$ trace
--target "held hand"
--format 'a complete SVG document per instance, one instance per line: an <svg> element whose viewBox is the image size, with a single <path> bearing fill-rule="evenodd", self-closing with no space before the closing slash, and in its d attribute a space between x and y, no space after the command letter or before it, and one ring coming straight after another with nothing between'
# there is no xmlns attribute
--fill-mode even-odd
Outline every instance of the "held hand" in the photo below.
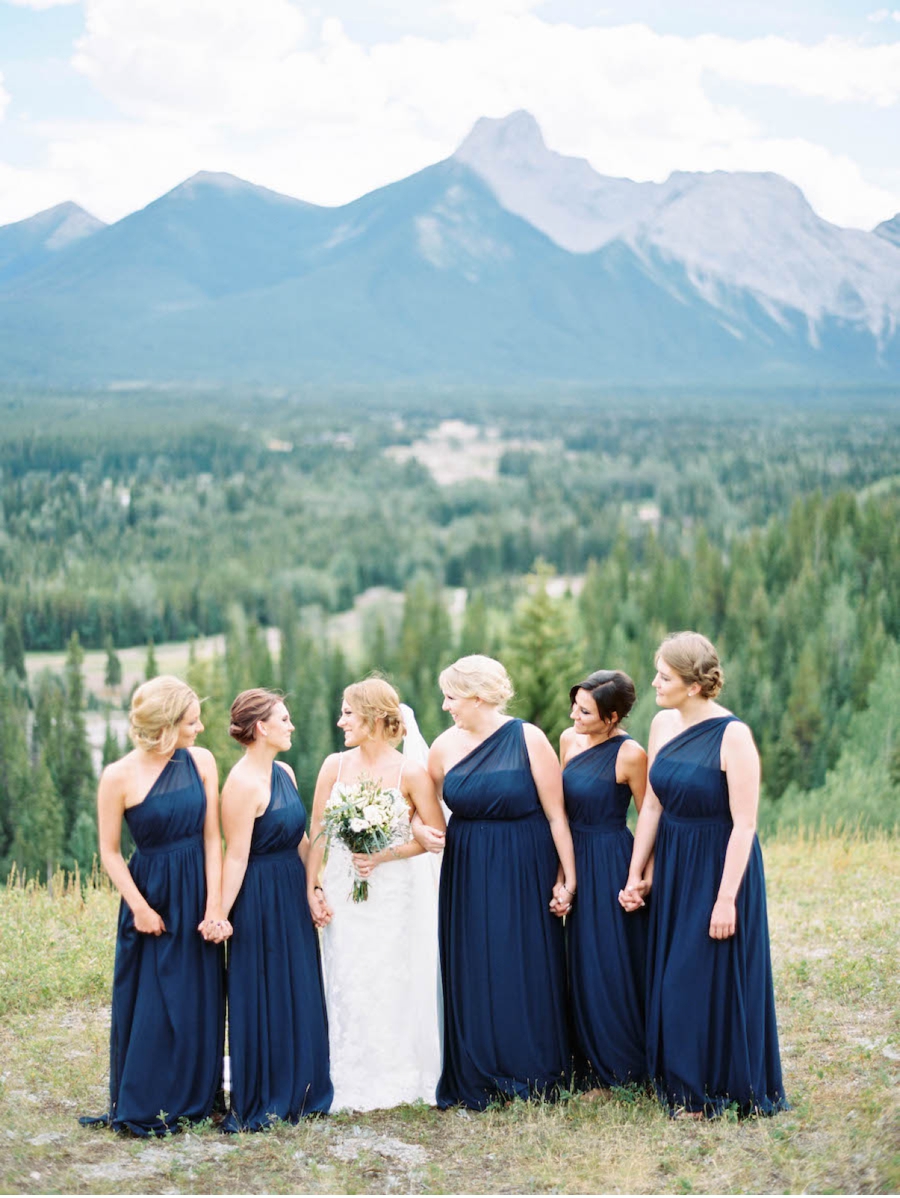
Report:
<svg viewBox="0 0 900 1198"><path fill-rule="evenodd" d="M158 936L166 932L165 923L161 916L147 904L133 913L134 925L137 931L146 934Z"/></svg>
<svg viewBox="0 0 900 1198"><path fill-rule="evenodd" d="M554 885L551 900L549 905L551 912L559 917L567 915L571 910L572 904L574 897L574 891L566 886L564 882L561 880Z"/></svg>
<svg viewBox="0 0 900 1198"><path fill-rule="evenodd" d="M223 942L233 934L233 928L229 921L219 912L213 912L206 915L196 929L206 941L217 944Z"/></svg>
<svg viewBox="0 0 900 1198"><path fill-rule="evenodd" d="M319 888L308 892L308 899L311 917L314 924L317 928L324 928L332 920L332 912L328 904L323 890Z"/></svg>
<svg viewBox="0 0 900 1198"><path fill-rule="evenodd" d="M618 898L620 904L626 912L632 912L645 907L645 899L650 890L650 881L646 879L629 877L624 888L619 891Z"/></svg>
<svg viewBox="0 0 900 1198"><path fill-rule="evenodd" d="M412 827L413 836L423 849L429 852L438 853L445 848L445 832L415 820Z"/></svg>
<svg viewBox="0 0 900 1198"><path fill-rule="evenodd" d="M732 937L736 931L736 909L734 901L729 899L717 898L712 912L709 929L709 934L712 939L722 940Z"/></svg>

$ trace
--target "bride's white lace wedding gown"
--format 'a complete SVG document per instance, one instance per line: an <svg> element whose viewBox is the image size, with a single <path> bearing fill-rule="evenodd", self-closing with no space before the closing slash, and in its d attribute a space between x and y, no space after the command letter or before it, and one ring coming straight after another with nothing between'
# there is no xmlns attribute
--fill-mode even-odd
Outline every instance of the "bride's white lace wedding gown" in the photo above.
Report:
<svg viewBox="0 0 900 1198"><path fill-rule="evenodd" d="M352 902L353 871L350 851L340 842L330 840L323 887L334 917L323 931L322 941L332 1080L335 1094L331 1110L375 1110L419 1100L434 1104L441 1059L437 930L437 894L434 869L428 853L377 865L369 878L369 899L359 903ZM407 843L412 837L407 823L394 843ZM399 792L402 765L395 790Z"/></svg>

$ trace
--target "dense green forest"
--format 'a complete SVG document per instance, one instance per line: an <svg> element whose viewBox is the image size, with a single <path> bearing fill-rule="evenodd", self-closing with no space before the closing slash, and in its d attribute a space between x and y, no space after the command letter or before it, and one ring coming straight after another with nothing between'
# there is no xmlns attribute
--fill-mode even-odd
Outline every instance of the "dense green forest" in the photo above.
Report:
<svg viewBox="0 0 900 1198"><path fill-rule="evenodd" d="M516 710L556 737L567 722L567 689L584 671L602 666L628 669L640 691L630 730L643 740L653 713L653 650L666 631L695 626L716 640L727 671L723 701L751 724L765 764L763 826L824 821L893 826L900 785L900 753L891 698L900 675L900 405L894 395L619 395L562 388L544 392L358 391L309 394L123 393L67 396L0 392L0 612L4 669L0 689L0 860L35 872L49 862L89 865L94 849L93 796L96 780L85 738L85 688L82 649L107 648L107 685L116 686L116 649L225 632L225 652L214 662L192 659L187 674L204 697L205 738L225 771L238 752L224 736L229 699L243 686L265 684L286 690L298 732L291 756L307 799L321 758L335 745L334 719L343 685L372 668L387 674L417 711L427 738L444 727L436 674L458 652L485 651L504 658L517 689ZM372 586L404 592L399 603L374 605L351 637L340 614ZM68 649L63 673L26 676L26 653ZM266 626L280 629L280 652L267 647ZM105 758L123 750L110 733Z"/></svg>

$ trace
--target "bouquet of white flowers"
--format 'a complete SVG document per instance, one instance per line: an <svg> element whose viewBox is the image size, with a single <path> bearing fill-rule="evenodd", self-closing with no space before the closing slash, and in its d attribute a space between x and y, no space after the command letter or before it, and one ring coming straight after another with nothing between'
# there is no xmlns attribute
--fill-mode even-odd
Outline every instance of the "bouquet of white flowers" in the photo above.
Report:
<svg viewBox="0 0 900 1198"><path fill-rule="evenodd" d="M324 816L325 829L329 840L338 839L353 853L377 853L393 842L408 839L409 813L406 801L398 790L386 790L378 783L364 774L353 784L337 783L326 805ZM352 896L354 902L366 901L368 897L368 880L354 877Z"/></svg>

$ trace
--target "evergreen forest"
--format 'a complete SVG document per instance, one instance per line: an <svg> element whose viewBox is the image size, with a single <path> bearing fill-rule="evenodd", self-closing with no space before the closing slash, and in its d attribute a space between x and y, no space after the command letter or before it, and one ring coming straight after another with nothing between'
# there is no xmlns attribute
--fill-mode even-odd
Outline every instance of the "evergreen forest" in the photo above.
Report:
<svg viewBox="0 0 900 1198"><path fill-rule="evenodd" d="M900 799L900 745L893 696L900 686L900 402L892 393L614 393L592 388L472 389L375 388L229 392L132 389L79 394L0 390L0 861L4 874L51 876L58 864L90 870L96 850L94 802L98 770L87 739L87 715L128 710L119 652L139 645L146 677L156 672L155 646L183 642L186 676L204 700L204 742L216 753L222 778L240 751L227 738L227 707L240 688L264 684L284 690L297 730L289 758L309 801L319 764L338 744L335 722L344 685L375 669L388 676L415 710L427 740L446 726L436 676L459 653L484 652L503 659L517 689L514 712L539 724L555 742L568 720L568 688L593 668L623 668L635 678L639 697L628 728L644 744L654 711L653 652L666 632L695 627L717 643L727 678L721 701L751 725L763 759L762 831L791 827L894 828ZM85 650L105 653L104 686L89 688L83 671ZM104 763L128 748L108 721ZM196 640L220 635L222 650L210 659L194 652ZM52 652L65 655L59 670L40 664Z"/></svg>

